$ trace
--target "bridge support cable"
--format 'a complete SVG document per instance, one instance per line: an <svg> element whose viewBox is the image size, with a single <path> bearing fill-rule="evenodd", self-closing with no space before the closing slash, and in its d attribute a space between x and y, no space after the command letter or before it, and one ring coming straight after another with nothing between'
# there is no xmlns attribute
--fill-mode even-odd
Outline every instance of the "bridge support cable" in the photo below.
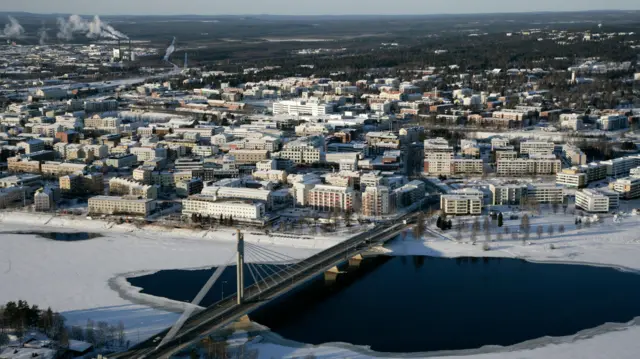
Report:
<svg viewBox="0 0 640 359"><path fill-rule="evenodd" d="M259 291L262 292L262 290L259 284L261 282L257 280L256 275L255 277L252 267L255 266L251 263L246 263L250 274L253 279L253 281L256 285L257 286Z"/></svg>
<svg viewBox="0 0 640 359"><path fill-rule="evenodd" d="M253 248L251 248L255 257L258 257L259 261L267 263L274 260L271 258L265 255L253 250ZM263 264L262 267L272 272L269 276L270 277L277 276L284 280L284 279L279 273L278 275L278 271L270 267L270 264Z"/></svg>
<svg viewBox="0 0 640 359"><path fill-rule="evenodd" d="M279 253L267 250L260 246L252 245L251 248L257 255L271 259L271 261L276 262L289 262L296 259L287 256ZM285 272L292 269L300 272L305 269L303 266L297 263L287 263L289 264L284 264L285 268L278 268L277 273Z"/></svg>
<svg viewBox="0 0 640 359"><path fill-rule="evenodd" d="M282 265L287 266L287 269L291 267L296 268L302 268L303 266L297 262L300 260L265 248L257 245L251 244L252 249L257 252L271 258L271 261L275 263L282 263Z"/></svg>
<svg viewBox="0 0 640 359"><path fill-rule="evenodd" d="M258 275L258 277L261 279L259 283L263 283L263 286L267 288L269 287L269 283L266 279L271 279L271 280L274 284L277 283L266 270L261 268L261 265L257 264L254 263L256 262L260 262L263 260L252 254L250 250L246 253L248 253L252 259L251 262L255 262L253 263L248 263L249 267L250 265L250 271L252 267ZM259 289L261 288L258 285ZM255 283L258 284L258 282Z"/></svg>
<svg viewBox="0 0 640 359"><path fill-rule="evenodd" d="M262 258L267 258L274 262L286 262L284 261L290 262L291 257L287 258L285 256L275 252L266 250L261 247L253 245L251 249L259 256L262 256ZM303 266L297 263L289 263L287 264L283 264L284 268L280 268L276 267L276 272L277 274L293 270L294 271L301 271L305 268ZM279 275L279 277L283 277Z"/></svg>
<svg viewBox="0 0 640 359"><path fill-rule="evenodd" d="M235 250L231 257L222 265L216 268L214 272L198 293L191 303L185 310L156 348L157 349L173 339L178 332L182 327L186 321L193 313L195 309L200 303L205 296L227 267L232 263L234 258L236 255Z"/></svg>

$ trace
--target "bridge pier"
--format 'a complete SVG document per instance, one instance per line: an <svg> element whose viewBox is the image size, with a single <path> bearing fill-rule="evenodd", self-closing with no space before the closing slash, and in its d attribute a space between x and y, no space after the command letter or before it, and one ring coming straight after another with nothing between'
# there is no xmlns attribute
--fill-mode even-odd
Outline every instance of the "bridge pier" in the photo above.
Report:
<svg viewBox="0 0 640 359"><path fill-rule="evenodd" d="M338 275L340 272L336 265L335 266L331 268L324 273L324 277L325 281L332 282L336 280Z"/></svg>
<svg viewBox="0 0 640 359"><path fill-rule="evenodd" d="M244 272L243 274L244 266L244 244L243 233L237 228L237 241L238 239L237 248L237 294L237 304L242 304L244 297Z"/></svg>
<svg viewBox="0 0 640 359"><path fill-rule="evenodd" d="M349 264L349 268L358 268L363 259L364 259L361 254L357 254L357 255L349 259L348 264Z"/></svg>

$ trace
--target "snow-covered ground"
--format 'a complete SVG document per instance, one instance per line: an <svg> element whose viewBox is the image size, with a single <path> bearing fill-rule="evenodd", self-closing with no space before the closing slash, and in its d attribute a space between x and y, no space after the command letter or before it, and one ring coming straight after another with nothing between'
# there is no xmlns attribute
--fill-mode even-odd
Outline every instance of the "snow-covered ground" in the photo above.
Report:
<svg viewBox="0 0 640 359"><path fill-rule="evenodd" d="M455 241L456 230L451 230L443 234L433 227L429 227L429 233L420 240L412 239L409 229L404 240L398 240L387 245L384 251L391 255L425 255L441 257L458 257L462 256L524 258L531 261L568 263L611 266L627 270L640 271L640 216L625 215L618 224L610 217L606 218L603 224L595 224L588 228L577 229L574 223L575 217L570 215L546 213L542 216L534 216L531 220L532 229L529 243L523 245L522 239L514 240L506 234L501 241L496 241L496 232L508 227L512 230L519 230L519 220L505 220L504 227L492 229L492 239L489 252L483 250L484 235L482 229L478 232L478 244L471 245L468 231L463 233L462 244ZM330 343L318 346L300 345L283 340L272 334L265 335L269 340L254 339L247 344L247 349L258 351L258 358L288 358L312 356L319 358L437 357L451 359L461 358L488 359L558 358L593 359L599 358L636 359L640 350L640 322L637 317L633 322L626 324L604 324L599 327L583 331L573 336L558 338L541 338L509 347L485 347L474 350L446 353L389 354L372 352L365 348L342 343ZM543 226L544 232L539 240L536 232L537 226ZM553 224L555 231L550 237L546 229ZM559 224L565 225L565 234L558 233Z"/></svg>
<svg viewBox="0 0 640 359"><path fill-rule="evenodd" d="M165 269L199 268L224 264L236 250L234 230L204 231L169 230L158 227L147 227L140 229L132 225L114 225L101 221L37 214L2 212L0 216L0 232L30 231L73 232L83 231L102 234L102 237L84 241L68 242L50 240L33 235L24 235L0 233L0 304L12 300L24 299L30 303L62 312L70 325L84 325L88 319L116 324L122 319L132 343L144 339L169 326L178 318L178 314L172 312L135 304L121 297L109 284L110 280L123 273L150 272ZM273 237L252 234L248 230L244 240L256 243L295 258L304 258L338 242L344 237L336 235L332 238L317 237L313 239ZM158 298L157 305L166 307L169 303Z"/></svg>
<svg viewBox="0 0 640 359"><path fill-rule="evenodd" d="M172 268L195 268L221 264L234 252L233 232L229 231L207 232L170 231L148 228L142 230L130 225L114 226L101 221L71 220L43 215L4 213L0 215L0 231L35 230L101 232L105 237L79 242L59 242L28 235L0 234L0 302L21 299L63 311L70 324L84 324L88 318L113 322L123 320L131 340L143 339L174 322L178 314L130 303L109 287L108 281L121 273L141 272ZM619 224L608 217L604 223L576 229L573 216L547 213L532 218L530 244L523 245L521 239L513 240L506 234L501 241L496 241L496 231L503 231L505 226L517 232L520 220L506 220L503 229L492 228L491 250L483 251L484 234L481 228L476 246L470 243L468 231L463 232L462 244L455 241L456 229L442 233L432 227L424 238L414 241L409 233L405 239L390 243L384 250L393 255L427 255L445 257L472 256L495 256L527 259L533 261L573 263L612 266L640 272L640 216L623 216ZM640 325L607 325L564 338L543 338L505 348L497 347L447 354L446 358L503 358L508 359L531 358L637 358L640 351ZM247 348L258 353L259 358L287 358L313 356L317 358L420 357L444 357L441 353L392 355L370 352L365 348L333 343L317 346L298 345L284 340L273 340L273 334L266 334L267 340L252 340L247 343ZM286 238L276 239L247 233L246 240L268 244L290 256L302 258L337 242L341 238L320 238L311 240ZM540 240L536 234L537 226L543 226L544 230ZM548 225L553 225L556 231L550 236L547 232ZM559 224L565 225L566 233L558 233Z"/></svg>

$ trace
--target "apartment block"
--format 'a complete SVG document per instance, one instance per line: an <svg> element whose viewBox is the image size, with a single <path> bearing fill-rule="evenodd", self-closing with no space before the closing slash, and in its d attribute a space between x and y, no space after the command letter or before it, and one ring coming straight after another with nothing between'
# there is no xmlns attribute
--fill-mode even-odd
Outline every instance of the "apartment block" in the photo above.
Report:
<svg viewBox="0 0 640 359"><path fill-rule="evenodd" d="M101 196L90 197L88 203L89 215L96 215L102 214L113 215L130 215L147 217L156 209L157 201L150 199L140 199L136 197Z"/></svg>
<svg viewBox="0 0 640 359"><path fill-rule="evenodd" d="M570 169L566 169L556 174L556 184L574 188L584 188L587 184L587 174L583 173Z"/></svg>
<svg viewBox="0 0 640 359"><path fill-rule="evenodd" d="M554 184L542 183L536 184L529 184L527 187L527 201L531 202L542 203L555 203L562 204L564 201L564 191L563 187Z"/></svg>
<svg viewBox="0 0 640 359"><path fill-rule="evenodd" d="M265 150L231 150L228 154L234 157L237 164L255 164L258 162L265 160L269 158L269 151Z"/></svg>
<svg viewBox="0 0 640 359"><path fill-rule="evenodd" d="M609 184L609 189L619 193L625 199L631 199L640 197L640 177L628 177L624 178L618 179L616 181Z"/></svg>
<svg viewBox="0 0 640 359"><path fill-rule="evenodd" d="M242 201L218 201L214 196L208 195L196 194L182 201L183 206L182 215L200 214L205 217L212 217L217 219L221 216L226 218L255 220L263 218L266 212L265 204L260 202Z"/></svg>
<svg viewBox="0 0 640 359"><path fill-rule="evenodd" d="M309 191L308 200L308 205L314 209L320 211L353 211L356 200L356 195L353 189L347 187L343 187L326 185L316 185L313 189Z"/></svg>
<svg viewBox="0 0 640 359"><path fill-rule="evenodd" d="M362 194L362 200L361 211L364 216L382 216L391 213L395 210L395 200L393 192L388 189L390 188L383 186L368 186Z"/></svg>
<svg viewBox="0 0 640 359"><path fill-rule="evenodd" d="M577 191L575 195L575 202L576 208L579 208L588 212L605 213L609 211L610 209L618 207L619 203L618 193L610 191L605 191L593 189L582 189L584 190Z"/></svg>
<svg viewBox="0 0 640 359"><path fill-rule="evenodd" d="M556 145L552 142L536 141L525 141L520 143L520 153L530 155L532 154L547 155L553 154Z"/></svg>
<svg viewBox="0 0 640 359"><path fill-rule="evenodd" d="M448 215L480 215L482 212L483 195L481 191L467 189L465 190L455 191L449 194L445 194L441 195L440 207L443 212Z"/></svg>
<svg viewBox="0 0 640 359"><path fill-rule="evenodd" d="M496 173L501 176L516 176L539 175L554 175L561 171L561 161L557 159L516 159L514 160L502 160L497 163Z"/></svg>
<svg viewBox="0 0 640 359"><path fill-rule="evenodd" d="M526 200L527 194L527 185L523 184L504 184L496 185L492 184L489 186L492 194L492 199L491 201L492 205L519 205L523 204Z"/></svg>

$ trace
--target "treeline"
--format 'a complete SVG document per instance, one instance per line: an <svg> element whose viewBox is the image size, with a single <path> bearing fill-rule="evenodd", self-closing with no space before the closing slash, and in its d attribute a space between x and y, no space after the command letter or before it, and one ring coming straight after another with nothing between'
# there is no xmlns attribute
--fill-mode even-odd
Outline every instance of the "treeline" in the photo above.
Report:
<svg viewBox="0 0 640 359"><path fill-rule="evenodd" d="M128 348L130 343L126 340L124 323L120 321L117 325L111 325L106 322L96 322L88 320L86 326L65 326L65 318L59 313L53 311L50 307L44 310L35 305L29 305L27 301L20 300L16 302L11 301L0 307L0 345L6 344L8 340L7 333L12 333L21 338L29 331L37 331L45 334L49 338L55 341L62 347L67 347L70 339L88 342L96 348Z"/></svg>
<svg viewBox="0 0 640 359"><path fill-rule="evenodd" d="M46 334L52 339L59 340L64 336L65 329L63 316L49 308L45 310L41 309L36 305L29 305L27 301L21 300L16 302L10 301L0 308L0 330L4 331L8 329L21 336L28 330L32 329L36 329Z"/></svg>

